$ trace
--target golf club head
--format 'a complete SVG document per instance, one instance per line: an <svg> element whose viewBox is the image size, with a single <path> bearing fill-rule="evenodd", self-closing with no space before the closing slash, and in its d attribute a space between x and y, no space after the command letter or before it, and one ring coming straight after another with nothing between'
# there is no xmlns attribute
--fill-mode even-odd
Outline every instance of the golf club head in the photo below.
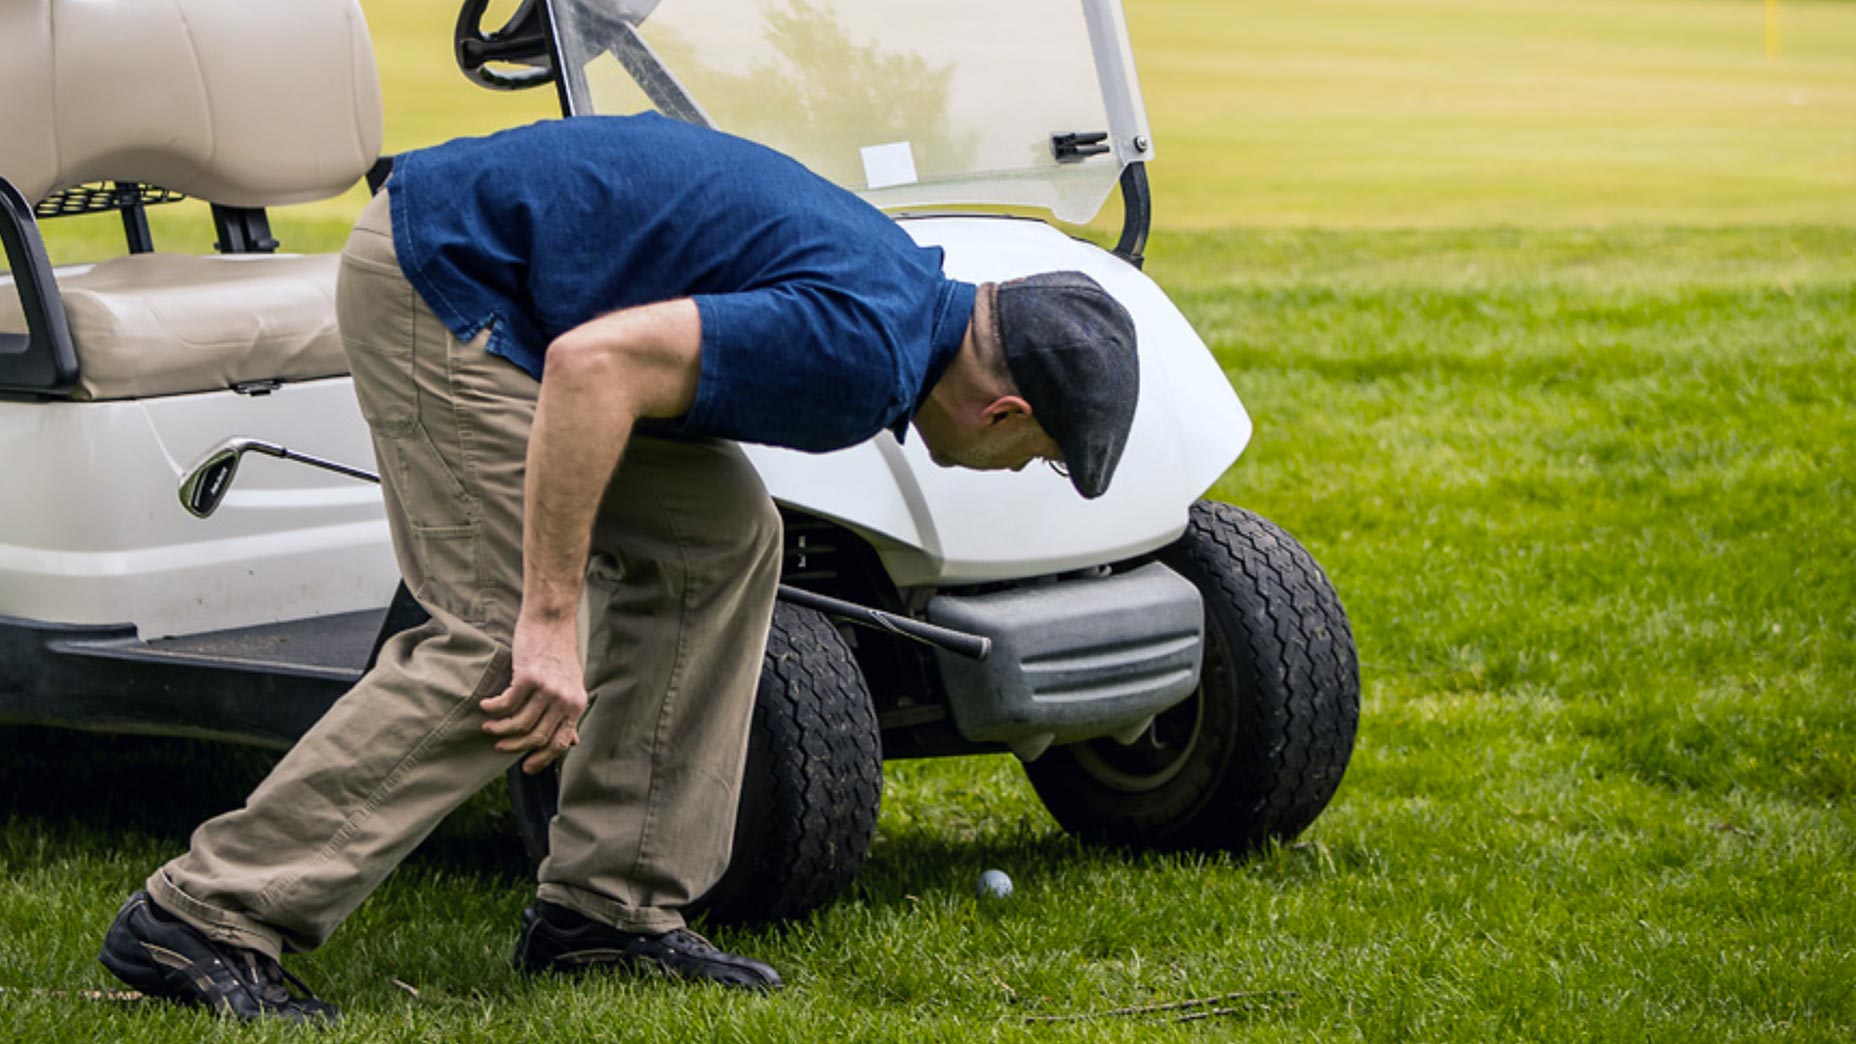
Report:
<svg viewBox="0 0 1856 1044"><path fill-rule="evenodd" d="M230 438L209 452L186 475L179 489L179 498L183 507L197 518L207 518L217 510L230 488L243 455L253 450L273 456L281 456L282 448L253 439Z"/></svg>

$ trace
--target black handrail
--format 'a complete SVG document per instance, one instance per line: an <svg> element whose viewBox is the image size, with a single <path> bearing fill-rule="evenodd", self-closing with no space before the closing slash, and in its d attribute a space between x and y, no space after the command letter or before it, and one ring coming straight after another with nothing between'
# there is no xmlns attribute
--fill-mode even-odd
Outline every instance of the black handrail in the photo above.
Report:
<svg viewBox="0 0 1856 1044"><path fill-rule="evenodd" d="M11 182L0 176L0 239L27 322L27 333L0 333L0 394L64 395L77 385L79 374L77 358L53 272L29 202Z"/></svg>
<svg viewBox="0 0 1856 1044"><path fill-rule="evenodd" d="M1130 162L1123 170L1120 179L1120 187L1124 208L1122 232L1113 252L1138 269L1143 268L1144 252L1152 217L1152 205L1151 194L1143 161Z"/></svg>

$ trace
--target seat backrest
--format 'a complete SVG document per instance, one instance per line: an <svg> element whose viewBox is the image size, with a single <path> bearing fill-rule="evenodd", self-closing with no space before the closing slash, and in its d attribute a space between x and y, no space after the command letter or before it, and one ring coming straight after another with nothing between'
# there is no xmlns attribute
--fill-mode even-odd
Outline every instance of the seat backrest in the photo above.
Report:
<svg viewBox="0 0 1856 1044"><path fill-rule="evenodd" d="M357 0L0 0L0 172L33 202L64 186L105 179L146 182L227 206L262 207L326 198L354 184L376 160L382 140L381 101L371 45Z"/></svg>

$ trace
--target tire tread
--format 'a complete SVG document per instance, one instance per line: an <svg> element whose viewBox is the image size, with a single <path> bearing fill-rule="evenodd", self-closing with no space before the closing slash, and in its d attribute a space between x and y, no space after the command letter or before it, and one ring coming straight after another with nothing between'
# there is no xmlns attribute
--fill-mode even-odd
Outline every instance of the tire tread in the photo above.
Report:
<svg viewBox="0 0 1856 1044"><path fill-rule="evenodd" d="M1069 752L1060 748L1026 769L1047 805L1066 828L1091 839L1144 847L1249 850L1273 838L1288 839L1307 827L1331 800L1349 760L1358 723L1359 675L1351 628L1331 584L1311 555L1279 527L1249 510L1204 500L1193 506L1185 534L1160 557L1199 586L1207 605L1209 624L1229 640L1229 666L1249 723L1233 719L1230 729L1201 728L1189 763L1158 797L1147 801L1107 792Z"/></svg>
<svg viewBox="0 0 1856 1044"><path fill-rule="evenodd" d="M880 730L861 674L842 637L824 616L810 610L782 604L777 609L770 630L750 742L748 787L765 787L765 792L745 794L740 814L761 816L763 821L737 824L737 846L751 842L714 888L692 907L713 922L743 923L797 918L831 901L848 888L860 868L874 835L882 787ZM768 766L757 780L753 769Z"/></svg>

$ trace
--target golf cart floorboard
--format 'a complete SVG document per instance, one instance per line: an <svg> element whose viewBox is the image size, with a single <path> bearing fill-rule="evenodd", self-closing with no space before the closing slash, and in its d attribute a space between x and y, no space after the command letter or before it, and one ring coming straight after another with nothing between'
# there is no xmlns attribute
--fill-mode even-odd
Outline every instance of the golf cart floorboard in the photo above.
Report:
<svg viewBox="0 0 1856 1044"><path fill-rule="evenodd" d="M219 664L289 669L338 677L350 683L358 679L376 640L386 610L370 610L156 640L138 644L132 658L193 660Z"/></svg>
<svg viewBox="0 0 1856 1044"><path fill-rule="evenodd" d="M132 627L62 625L0 617L0 724L37 725L223 739L275 747L287 747L362 675L387 612L384 608L185 636L142 641Z"/></svg>

